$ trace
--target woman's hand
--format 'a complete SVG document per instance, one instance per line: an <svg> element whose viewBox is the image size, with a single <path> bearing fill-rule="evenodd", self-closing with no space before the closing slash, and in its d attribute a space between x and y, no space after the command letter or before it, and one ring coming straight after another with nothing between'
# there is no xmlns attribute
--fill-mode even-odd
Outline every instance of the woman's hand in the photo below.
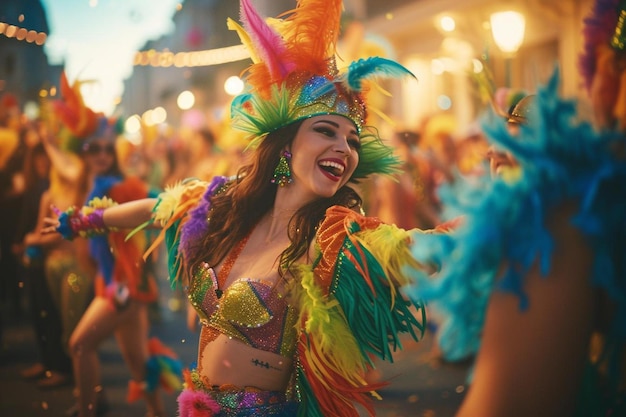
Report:
<svg viewBox="0 0 626 417"><path fill-rule="evenodd" d="M46 234L57 233L57 229L60 225L60 223L57 217L44 217L43 220L43 226L40 230L41 235L42 234Z"/></svg>

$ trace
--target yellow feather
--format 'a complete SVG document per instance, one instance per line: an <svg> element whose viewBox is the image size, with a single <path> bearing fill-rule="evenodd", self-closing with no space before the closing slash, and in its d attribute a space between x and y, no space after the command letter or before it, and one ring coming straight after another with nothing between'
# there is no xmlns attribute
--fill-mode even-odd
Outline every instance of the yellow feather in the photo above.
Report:
<svg viewBox="0 0 626 417"><path fill-rule="evenodd" d="M233 20L233 19L229 18L227 20L227 26L229 30L235 30L242 43L249 51L252 62L256 64L260 62L260 60L252 43L248 34L243 27Z"/></svg>
<svg viewBox="0 0 626 417"><path fill-rule="evenodd" d="M176 220L186 213L186 210L177 210L184 201L185 196L194 195L193 201L196 201L206 189L207 183L196 179L185 182L177 182L171 186L167 186L164 192L159 195L160 202L154 211L153 218L154 222L164 227L169 223Z"/></svg>
<svg viewBox="0 0 626 417"><path fill-rule="evenodd" d="M360 243L376 258L384 270L390 285L394 283L402 285L409 282L409 279L404 275L403 270L406 266L410 266L416 269L420 269L421 265L414 260L409 250L410 236L409 232L394 225L383 224L376 228L358 232L354 235Z"/></svg>
<svg viewBox="0 0 626 417"><path fill-rule="evenodd" d="M322 358L315 358L309 355L308 358L318 371L324 373L323 368L330 368L341 375L355 386L363 385L365 381L360 375L365 374L366 362L362 355L357 342L352 333L337 300L323 296L323 290L315 283L315 278L311 268L302 265L299 272L301 287L299 291L294 292L300 308L300 318L305 320L305 329L310 343L315 346L317 351L322 353ZM341 343L337 343L340 339Z"/></svg>

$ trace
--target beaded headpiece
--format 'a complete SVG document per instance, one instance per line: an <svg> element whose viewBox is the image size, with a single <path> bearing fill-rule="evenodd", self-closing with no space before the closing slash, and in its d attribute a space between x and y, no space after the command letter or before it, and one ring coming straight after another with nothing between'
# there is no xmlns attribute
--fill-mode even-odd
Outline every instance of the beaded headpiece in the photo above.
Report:
<svg viewBox="0 0 626 417"><path fill-rule="evenodd" d="M96 113L85 104L80 90L82 83L76 80L71 86L65 74L63 71L60 80L60 91L62 99L53 102L54 113L61 121L64 129L60 132L61 140L60 146L65 150L76 153L80 153L83 148L89 141L97 138L113 141L122 133L122 119L107 118L103 113Z"/></svg>
<svg viewBox="0 0 626 417"><path fill-rule="evenodd" d="M231 106L232 127L250 134L252 141L250 146L256 146L271 132L304 118L327 114L341 115L352 121L361 137L360 163L352 178L361 178L373 173L392 173L397 162L390 148L382 143L375 132L366 128L367 107L363 93L365 86L363 82L378 77L397 77L411 74L403 65L377 56L352 62L345 71L339 71L335 61L335 49L338 38L342 5L342 0L298 0L296 8L281 15L281 19L263 20L248 0L241 0L240 17L243 27L229 18L228 27L237 32L242 42L249 49L253 63L247 70L245 79L246 91L234 99Z"/></svg>
<svg viewBox="0 0 626 417"><path fill-rule="evenodd" d="M529 116L533 113L536 97L536 95L532 94L524 97L518 101L515 105L510 111L507 120L510 123L521 124L525 124L529 121Z"/></svg>

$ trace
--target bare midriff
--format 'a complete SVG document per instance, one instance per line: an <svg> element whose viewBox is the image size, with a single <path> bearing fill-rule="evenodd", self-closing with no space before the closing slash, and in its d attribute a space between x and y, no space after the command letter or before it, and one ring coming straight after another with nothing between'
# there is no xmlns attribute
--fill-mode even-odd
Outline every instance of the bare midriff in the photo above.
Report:
<svg viewBox="0 0 626 417"><path fill-rule="evenodd" d="M206 343L201 353L198 371L203 381L209 381L211 386L233 385L239 387L254 387L262 390L273 391L285 391L289 382L292 372L293 360L274 353L261 350L251 347L240 341L221 334L213 340Z"/></svg>

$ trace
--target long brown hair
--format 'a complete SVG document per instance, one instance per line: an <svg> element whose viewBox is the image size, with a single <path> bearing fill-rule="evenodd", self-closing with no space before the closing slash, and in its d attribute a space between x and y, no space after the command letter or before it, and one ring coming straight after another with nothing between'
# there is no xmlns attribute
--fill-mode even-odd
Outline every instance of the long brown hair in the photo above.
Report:
<svg viewBox="0 0 626 417"><path fill-rule="evenodd" d="M190 252L191 256L186 263L189 267L189 276L193 278L193 273L201 262L207 262L213 266L219 264L241 239L248 235L252 229L258 222L273 206L278 186L270 182L282 151L295 137L303 121L298 121L271 133L260 143L253 156L251 163L242 167L239 171L237 180L225 192L219 193L211 198L210 227L203 240L197 243ZM326 209L334 205L341 205L352 208L361 205L362 201L359 195L350 187L344 186L331 198L320 198L300 208L290 220L289 229L290 246L280 255L279 275L283 276L296 261L306 254L315 234L318 225L325 215Z"/></svg>

